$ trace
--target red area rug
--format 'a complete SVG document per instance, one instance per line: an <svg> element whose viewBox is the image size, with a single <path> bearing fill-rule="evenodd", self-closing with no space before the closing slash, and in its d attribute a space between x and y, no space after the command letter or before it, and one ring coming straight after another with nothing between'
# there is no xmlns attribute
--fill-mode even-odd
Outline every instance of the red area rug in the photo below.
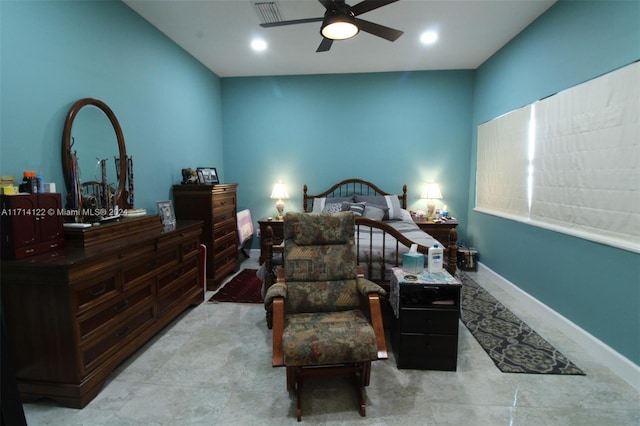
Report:
<svg viewBox="0 0 640 426"><path fill-rule="evenodd" d="M210 302L224 302L247 303L264 303L261 294L262 281L256 275L257 269L243 269L209 299Z"/></svg>

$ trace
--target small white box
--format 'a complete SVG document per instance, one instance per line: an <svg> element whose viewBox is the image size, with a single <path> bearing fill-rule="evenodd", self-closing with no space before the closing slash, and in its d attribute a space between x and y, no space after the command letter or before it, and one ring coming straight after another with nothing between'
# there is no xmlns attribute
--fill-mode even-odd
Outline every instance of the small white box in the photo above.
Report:
<svg viewBox="0 0 640 426"><path fill-rule="evenodd" d="M55 193L56 191L56 184L54 183L44 183L44 192L47 193Z"/></svg>

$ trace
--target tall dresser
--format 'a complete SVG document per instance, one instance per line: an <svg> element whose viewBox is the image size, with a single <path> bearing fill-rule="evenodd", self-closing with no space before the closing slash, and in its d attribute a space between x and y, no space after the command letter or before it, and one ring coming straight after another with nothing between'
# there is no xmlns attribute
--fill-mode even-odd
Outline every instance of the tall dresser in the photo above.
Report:
<svg viewBox="0 0 640 426"><path fill-rule="evenodd" d="M214 185L173 185L174 208L177 220L192 219L204 221L202 241L207 247L207 290L215 290L220 286L225 277L237 268L238 247L237 220L237 195L236 191L238 184L218 184Z"/></svg>

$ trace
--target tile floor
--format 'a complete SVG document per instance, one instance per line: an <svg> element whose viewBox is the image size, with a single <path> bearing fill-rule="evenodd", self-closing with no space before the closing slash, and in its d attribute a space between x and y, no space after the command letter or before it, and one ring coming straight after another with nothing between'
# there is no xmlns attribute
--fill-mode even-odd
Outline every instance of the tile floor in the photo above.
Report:
<svg viewBox="0 0 640 426"><path fill-rule="evenodd" d="M471 274L476 280L586 372L586 376L527 375L501 373L464 326L460 325L458 368L456 372L397 370L392 352L390 359L373 363L370 385L367 389L367 418L361 418L357 410L357 401L351 386L340 379L311 381L305 387L302 422L306 424L436 425L640 425L640 393L606 368L593 360L588 353L542 318L537 318L492 284L490 275L479 272ZM271 332L267 329L262 305L205 302L185 312L119 368L98 396L82 410L65 408L46 400L24 404L25 414L29 425L269 425L295 424L295 397L286 391L284 369L271 367ZM257 267L256 258L244 262L243 267Z"/></svg>

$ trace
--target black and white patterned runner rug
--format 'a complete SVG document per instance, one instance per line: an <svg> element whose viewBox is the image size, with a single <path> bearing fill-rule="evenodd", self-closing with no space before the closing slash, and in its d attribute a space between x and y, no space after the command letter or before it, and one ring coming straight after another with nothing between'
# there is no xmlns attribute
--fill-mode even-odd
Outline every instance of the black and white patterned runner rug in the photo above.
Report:
<svg viewBox="0 0 640 426"><path fill-rule="evenodd" d="M461 318L464 324L502 372L539 374L585 375L584 372L486 291L467 275L462 273L460 277L463 284L461 294Z"/></svg>

